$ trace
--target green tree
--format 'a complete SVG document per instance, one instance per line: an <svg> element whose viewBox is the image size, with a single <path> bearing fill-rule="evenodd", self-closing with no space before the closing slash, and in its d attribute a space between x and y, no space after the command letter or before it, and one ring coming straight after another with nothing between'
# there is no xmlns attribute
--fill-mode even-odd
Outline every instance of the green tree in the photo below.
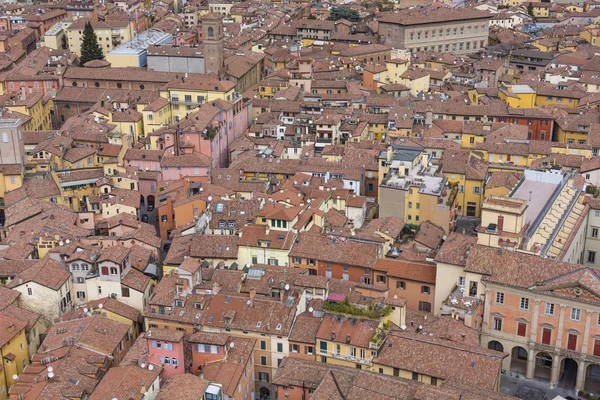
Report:
<svg viewBox="0 0 600 400"><path fill-rule="evenodd" d="M89 20L85 25L82 37L81 54L80 61L80 65L83 65L89 61L96 60L103 60L104 56L101 48L98 42L97 37Z"/></svg>
<svg viewBox="0 0 600 400"><path fill-rule="evenodd" d="M330 13L329 20L336 21L340 19L346 19L352 22L360 22L360 17L358 11L351 9L347 7L332 7Z"/></svg>

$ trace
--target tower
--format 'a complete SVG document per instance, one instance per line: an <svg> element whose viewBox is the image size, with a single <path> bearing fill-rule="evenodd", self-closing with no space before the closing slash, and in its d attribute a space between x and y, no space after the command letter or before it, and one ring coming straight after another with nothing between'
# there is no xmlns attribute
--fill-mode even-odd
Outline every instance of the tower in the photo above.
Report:
<svg viewBox="0 0 600 400"><path fill-rule="evenodd" d="M224 69L224 37L222 15L215 13L210 13L202 17L202 31L204 50L205 72L220 75Z"/></svg>

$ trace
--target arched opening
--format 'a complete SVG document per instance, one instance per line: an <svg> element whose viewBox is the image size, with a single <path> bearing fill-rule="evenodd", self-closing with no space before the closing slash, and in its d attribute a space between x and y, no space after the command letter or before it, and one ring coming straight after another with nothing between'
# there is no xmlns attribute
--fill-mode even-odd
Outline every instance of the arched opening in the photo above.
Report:
<svg viewBox="0 0 600 400"><path fill-rule="evenodd" d="M594 364L590 364L586 369L585 382L584 387L584 391L597 394L600 394L600 365Z"/></svg>
<svg viewBox="0 0 600 400"><path fill-rule="evenodd" d="M536 355L535 364L534 377L541 379L547 380L551 380L552 361L552 357L549 353L541 352Z"/></svg>
<svg viewBox="0 0 600 400"><path fill-rule="evenodd" d="M268 388L264 387L261 387L259 391L259 399L262 400L270 400L270 391Z"/></svg>
<svg viewBox="0 0 600 400"><path fill-rule="evenodd" d="M575 388L577 376L578 368L578 363L574 360L570 358L566 358L561 361L561 366L559 382L559 386L567 388Z"/></svg>
<svg viewBox="0 0 600 400"><path fill-rule="evenodd" d="M108 194L109 192L109 188L105 187L104 190L104 194Z"/></svg>
<svg viewBox="0 0 600 400"><path fill-rule="evenodd" d="M214 36L214 31L213 27L208 27L208 37L213 38Z"/></svg>
<svg viewBox="0 0 600 400"><path fill-rule="evenodd" d="M140 195L140 203L141 207L144 207L145 205L145 199L143 195Z"/></svg>
<svg viewBox="0 0 600 400"><path fill-rule="evenodd" d="M517 346L512 349L511 356L510 371L525 374L527 370L527 356L528 358L527 350L521 347Z"/></svg>
<svg viewBox="0 0 600 400"><path fill-rule="evenodd" d="M500 342L491 340L488 344L488 349L494 350L502 352L504 351L503 345Z"/></svg>
<svg viewBox="0 0 600 400"><path fill-rule="evenodd" d="M584 391L597 394L600 394L600 365L596 364L589 364L585 370L585 383L583 387Z"/></svg>
<svg viewBox="0 0 600 400"><path fill-rule="evenodd" d="M155 197L152 195L148 195L147 198L147 202L148 206L152 205L153 207L155 204Z"/></svg>

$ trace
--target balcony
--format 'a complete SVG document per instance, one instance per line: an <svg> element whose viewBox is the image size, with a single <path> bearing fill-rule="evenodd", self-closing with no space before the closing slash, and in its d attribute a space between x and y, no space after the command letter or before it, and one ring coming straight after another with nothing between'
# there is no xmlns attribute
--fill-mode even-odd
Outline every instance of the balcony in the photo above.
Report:
<svg viewBox="0 0 600 400"><path fill-rule="evenodd" d="M327 356L334 358L351 362L359 363L369 365L371 365L372 361L371 358L362 358L344 354L340 353L332 352L327 354ZM326 354L322 353L320 354L324 355Z"/></svg>

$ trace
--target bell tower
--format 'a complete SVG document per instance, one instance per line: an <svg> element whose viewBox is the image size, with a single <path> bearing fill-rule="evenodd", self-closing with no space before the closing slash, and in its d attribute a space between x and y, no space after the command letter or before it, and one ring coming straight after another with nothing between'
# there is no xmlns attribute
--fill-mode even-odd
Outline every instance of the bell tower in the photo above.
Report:
<svg viewBox="0 0 600 400"><path fill-rule="evenodd" d="M224 70L224 36L222 15L215 13L210 13L202 17L202 31L204 51L205 73L214 73L220 76Z"/></svg>

